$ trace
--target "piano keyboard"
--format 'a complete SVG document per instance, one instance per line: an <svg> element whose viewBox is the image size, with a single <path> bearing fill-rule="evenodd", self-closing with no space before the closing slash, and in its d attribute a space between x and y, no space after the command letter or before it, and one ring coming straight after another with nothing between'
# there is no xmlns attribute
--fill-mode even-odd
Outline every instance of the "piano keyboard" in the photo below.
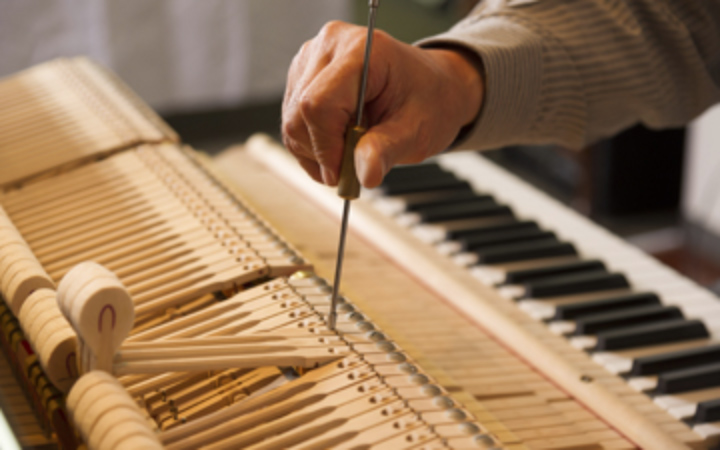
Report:
<svg viewBox="0 0 720 450"><path fill-rule="evenodd" d="M715 349L718 305L716 297L474 154L453 154L440 156L437 164L401 169L390 175L384 185L357 204L353 225L367 240L377 242L386 253L453 303L619 430L639 444L649 431L633 433L638 415L686 445L705 447L718 443L718 419L715 415L718 394ZM305 181L283 154L268 152L268 142L259 139L249 142L250 152L285 179L333 212L338 207L328 192ZM632 426L623 426L623 419L612 415L630 405L634 410ZM601 384L604 392L600 397L582 391ZM522 333L507 332L506 327L521 325ZM646 442L643 447L656 448L662 441Z"/></svg>
<svg viewBox="0 0 720 450"><path fill-rule="evenodd" d="M554 265L555 273L541 273L534 278L532 270L505 272L505 280L488 279L487 272L482 265L470 262L470 271L486 284L501 283L507 297L519 299L518 306L534 318L545 321L553 332L567 336L571 345L588 350L594 360L611 372L627 376L629 385L652 396L656 404L667 410L671 415L692 425L695 432L704 437L718 438L720 421L720 373L716 370L719 362L720 303L714 295L554 201L478 157L458 156L441 158L440 165L470 182L475 191L488 192L491 187L498 200L511 206L518 217L534 218L541 227L553 230L560 240L571 242L577 252L576 263ZM586 265L591 261L604 264L604 269ZM574 296L585 296L579 302Z"/></svg>

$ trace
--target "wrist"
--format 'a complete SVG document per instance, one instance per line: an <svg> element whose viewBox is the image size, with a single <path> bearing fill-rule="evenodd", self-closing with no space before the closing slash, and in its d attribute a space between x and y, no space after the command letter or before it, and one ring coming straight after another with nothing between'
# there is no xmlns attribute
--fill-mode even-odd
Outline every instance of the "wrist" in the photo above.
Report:
<svg viewBox="0 0 720 450"><path fill-rule="evenodd" d="M454 98L453 104L458 105L459 121L458 126L464 127L475 122L480 113L484 96L484 79L481 59L474 53L462 47L453 47L451 48L431 48L427 49L438 62L447 76L449 84L454 87L452 91Z"/></svg>

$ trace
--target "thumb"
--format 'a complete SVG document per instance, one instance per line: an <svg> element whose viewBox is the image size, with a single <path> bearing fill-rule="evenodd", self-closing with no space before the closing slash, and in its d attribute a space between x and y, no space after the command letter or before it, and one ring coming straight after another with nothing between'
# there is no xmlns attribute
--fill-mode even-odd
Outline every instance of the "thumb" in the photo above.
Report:
<svg viewBox="0 0 720 450"><path fill-rule="evenodd" d="M367 188L377 187L390 169L399 162L421 162L424 158L424 146L418 142L418 136L413 126L404 121L386 121L370 128L358 142L355 152L355 162L358 178L361 184Z"/></svg>

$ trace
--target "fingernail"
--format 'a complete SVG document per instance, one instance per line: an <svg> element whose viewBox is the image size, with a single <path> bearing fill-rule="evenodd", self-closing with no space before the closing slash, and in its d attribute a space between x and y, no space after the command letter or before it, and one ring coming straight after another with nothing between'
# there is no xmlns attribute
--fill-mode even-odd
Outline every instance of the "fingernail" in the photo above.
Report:
<svg viewBox="0 0 720 450"><path fill-rule="evenodd" d="M356 152L355 157L355 162L357 177L361 184L365 184L363 182L367 177L368 164L367 159L363 152Z"/></svg>
<svg viewBox="0 0 720 450"><path fill-rule="evenodd" d="M333 172L324 166L321 166L321 173L323 180L324 184L331 186L334 186L336 183L335 176Z"/></svg>

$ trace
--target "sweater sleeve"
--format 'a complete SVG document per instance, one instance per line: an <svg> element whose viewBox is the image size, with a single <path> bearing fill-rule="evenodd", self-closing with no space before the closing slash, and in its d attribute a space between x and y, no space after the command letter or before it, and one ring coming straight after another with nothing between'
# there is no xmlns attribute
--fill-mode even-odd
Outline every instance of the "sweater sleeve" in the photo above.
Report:
<svg viewBox="0 0 720 450"><path fill-rule="evenodd" d="M720 2L713 0L489 0L480 3L469 16L447 32L418 42L422 46L459 46L477 54L482 62L485 79L485 97L480 114L458 146L463 148L488 149L521 144L557 144L572 148L579 148L639 122L654 128L678 126L686 123L720 98Z"/></svg>

